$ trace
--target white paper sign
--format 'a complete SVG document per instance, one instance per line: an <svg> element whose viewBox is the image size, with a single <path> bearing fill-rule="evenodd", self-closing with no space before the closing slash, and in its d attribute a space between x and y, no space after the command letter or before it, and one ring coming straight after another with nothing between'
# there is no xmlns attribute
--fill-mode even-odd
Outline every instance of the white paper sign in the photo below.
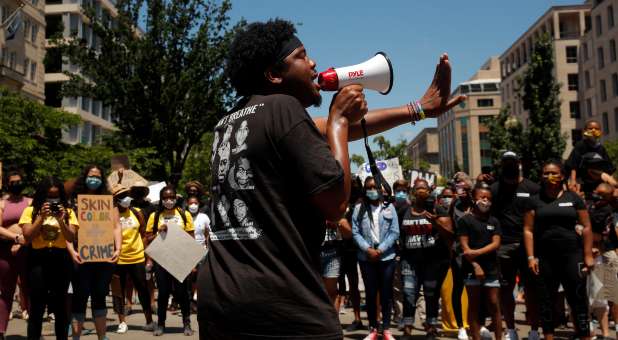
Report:
<svg viewBox="0 0 618 340"><path fill-rule="evenodd" d="M378 168L382 174L384 178L389 184L392 187L395 181L403 178L403 173L398 158L394 158L386 160L377 160L376 164ZM370 168L369 163L365 163L357 170L357 176L364 182L365 178L372 175Z"/></svg>
<svg viewBox="0 0 618 340"><path fill-rule="evenodd" d="M159 182L159 183L149 186L149 193L146 199L150 201L151 203L155 203L159 201L160 199L160 191L166 186L166 182Z"/></svg>
<svg viewBox="0 0 618 340"><path fill-rule="evenodd" d="M421 170L413 169L411 172L410 187L414 186L414 182L418 179L423 179L427 181L429 186L432 187L436 182L436 174L432 172L423 171Z"/></svg>
<svg viewBox="0 0 618 340"><path fill-rule="evenodd" d="M203 258L206 252L204 248L199 244L177 224L169 224L167 227L167 232L161 232L148 247L145 251L150 257L179 281L182 282Z"/></svg>

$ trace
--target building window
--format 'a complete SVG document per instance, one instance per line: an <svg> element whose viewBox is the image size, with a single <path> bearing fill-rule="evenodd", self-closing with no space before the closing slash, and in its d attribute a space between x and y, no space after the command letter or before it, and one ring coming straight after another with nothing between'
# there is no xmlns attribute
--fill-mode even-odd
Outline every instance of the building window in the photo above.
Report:
<svg viewBox="0 0 618 340"><path fill-rule="evenodd" d="M601 102L605 102L607 99L607 93L606 82L603 78L601 81L600 79L600 98Z"/></svg>
<svg viewBox="0 0 618 340"><path fill-rule="evenodd" d="M30 38L30 34L31 22L30 20L25 20L23 24L23 27L24 39L27 40Z"/></svg>
<svg viewBox="0 0 618 340"><path fill-rule="evenodd" d="M7 19L9 15L9 8L6 6L2 6L1 8L2 12L1 16L2 22L5 22Z"/></svg>
<svg viewBox="0 0 618 340"><path fill-rule="evenodd" d="M606 112L605 111L602 115L602 119L603 127L602 125L603 133L605 134L609 134L609 122L608 113Z"/></svg>
<svg viewBox="0 0 618 340"><path fill-rule="evenodd" d="M33 63L29 66L31 67L30 76L31 81L36 82L37 68L37 63Z"/></svg>
<svg viewBox="0 0 618 340"><path fill-rule="evenodd" d="M612 87L613 96L616 97L618 96L618 75L617 73L613 73L615 74L612 74Z"/></svg>
<svg viewBox="0 0 618 340"><path fill-rule="evenodd" d="M602 27L602 19L600 15L597 15L595 18L596 32L597 36L600 36L602 33L603 32Z"/></svg>
<svg viewBox="0 0 618 340"><path fill-rule="evenodd" d="M498 91L498 84L496 83L485 83L483 86L484 91L487 92L494 92Z"/></svg>
<svg viewBox="0 0 618 340"><path fill-rule="evenodd" d="M87 122L84 122L81 131L81 143L86 145L90 144L91 140L91 135L92 127L91 123Z"/></svg>
<svg viewBox="0 0 618 340"><path fill-rule="evenodd" d="M17 56L16 52L10 52L9 57L9 68L16 70L16 66Z"/></svg>
<svg viewBox="0 0 618 340"><path fill-rule="evenodd" d="M589 59L588 44L583 42L582 47L584 57L584 61L588 61Z"/></svg>
<svg viewBox="0 0 618 340"><path fill-rule="evenodd" d="M617 58L616 43L617 42L613 39L611 39L609 43L610 61L611 62L615 62Z"/></svg>
<svg viewBox="0 0 618 340"><path fill-rule="evenodd" d="M618 107L614 108L614 129L617 133L618 131Z"/></svg>
<svg viewBox="0 0 618 340"><path fill-rule="evenodd" d="M79 23L80 17L79 19L79 14L70 14L69 17L70 35L73 36L78 36L79 32Z"/></svg>
<svg viewBox="0 0 618 340"><path fill-rule="evenodd" d="M33 0L31 1L32 5L36 7L38 4L38 0Z"/></svg>
<svg viewBox="0 0 618 340"><path fill-rule="evenodd" d="M69 142L77 142L79 130L79 127L76 125L70 127L68 133L68 138Z"/></svg>
<svg viewBox="0 0 618 340"><path fill-rule="evenodd" d="M569 101L570 113L570 117L575 119L579 119L580 118L580 114L579 101L571 101L570 103Z"/></svg>
<svg viewBox="0 0 618 340"><path fill-rule="evenodd" d="M27 58L25 58L24 63L24 67L23 71L25 79L26 78L28 78L28 74L30 65L30 60Z"/></svg>
<svg viewBox="0 0 618 340"><path fill-rule="evenodd" d="M470 86L471 92L482 92L482 89L481 84L471 84Z"/></svg>
<svg viewBox="0 0 618 340"><path fill-rule="evenodd" d="M577 47L575 46L567 46L566 49L566 62L569 63L577 63Z"/></svg>
<svg viewBox="0 0 618 340"><path fill-rule="evenodd" d="M578 74L568 74L568 90L575 91L579 90L578 89Z"/></svg>
<svg viewBox="0 0 618 340"><path fill-rule="evenodd" d="M599 47L597 50L598 66L599 69L601 69L605 66L604 63L604 52L603 47Z"/></svg>
<svg viewBox="0 0 618 340"><path fill-rule="evenodd" d="M99 115L100 117L100 112L101 102L99 101L93 101L92 104L92 114L98 117Z"/></svg>
<svg viewBox="0 0 618 340"><path fill-rule="evenodd" d="M590 31L592 27L592 21L590 16L589 15L585 15L585 31L586 33Z"/></svg>
<svg viewBox="0 0 618 340"><path fill-rule="evenodd" d="M477 102L477 106L480 107L492 107L494 104L493 99L489 98L490 99L478 99Z"/></svg>
<svg viewBox="0 0 618 340"><path fill-rule="evenodd" d="M8 57L8 48L4 47L0 50L1 53L0 54L1 63L2 65L6 65Z"/></svg>
<svg viewBox="0 0 618 340"><path fill-rule="evenodd" d="M31 30L31 41L34 45L37 41L37 39L39 27L37 24L33 24Z"/></svg>
<svg viewBox="0 0 618 340"><path fill-rule="evenodd" d="M593 116L592 107L592 103L591 98L587 98L589 99L586 99L586 112L588 115L588 117L592 117Z"/></svg>
<svg viewBox="0 0 618 340"><path fill-rule="evenodd" d="M585 71L585 80L584 78L585 83L585 87L586 89L590 89L591 87L591 82L590 75L589 71Z"/></svg>
<svg viewBox="0 0 618 340"><path fill-rule="evenodd" d="M90 112L90 98L84 97L82 97L82 100L81 109L85 111Z"/></svg>
<svg viewBox="0 0 618 340"><path fill-rule="evenodd" d="M614 18L613 5L612 7L611 5L607 7L608 28L610 28L614 27Z"/></svg>

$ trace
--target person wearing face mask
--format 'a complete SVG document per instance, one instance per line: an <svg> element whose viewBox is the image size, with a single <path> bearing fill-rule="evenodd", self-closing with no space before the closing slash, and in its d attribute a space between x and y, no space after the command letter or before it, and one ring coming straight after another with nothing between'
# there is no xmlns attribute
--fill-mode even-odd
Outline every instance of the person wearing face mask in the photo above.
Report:
<svg viewBox="0 0 618 340"><path fill-rule="evenodd" d="M593 192L600 183L607 183L613 186L617 186L618 182L609 174L613 173L614 169L613 165L602 157L602 155L596 152L588 152L582 156L582 164L581 168L583 169L582 175L580 179L581 184L580 187L586 201L591 201Z"/></svg>
<svg viewBox="0 0 618 340"><path fill-rule="evenodd" d="M114 271L114 265L118 260L120 254L122 242L122 233L118 217L118 211L114 209L112 219L115 221L113 231L115 249L112 258L105 262L83 262L75 246L76 242L67 242L67 249L74 263L75 273L72 281L73 291L73 297L71 304L73 321L72 326L73 339L79 339L82 333L89 297L91 301L91 308L96 330L99 339L106 339L107 321L107 311L106 300ZM105 175L101 167L94 165L87 165L76 183L76 189L73 196L73 201L77 202L78 195L108 195L107 182ZM74 210L79 213L77 205ZM80 237L78 232L76 238Z"/></svg>
<svg viewBox="0 0 618 340"><path fill-rule="evenodd" d="M6 331L18 277L20 278L20 303L22 311L21 315L23 319L27 319L28 315L28 304L26 291L27 273L26 268L27 250L22 228L18 224L23 211L30 205L32 200L22 195L23 185L21 172L15 169L11 169L7 174L5 178L6 188L9 195L4 199L0 199L0 215L1 219L0 230L0 339L2 339Z"/></svg>
<svg viewBox="0 0 618 340"><path fill-rule="evenodd" d="M156 208L150 201L146 199L149 193L148 183L140 180L136 182L131 186L129 196L132 198L131 205L133 207L139 208L144 216L145 221L146 219L147 221L150 215Z"/></svg>
<svg viewBox="0 0 618 340"><path fill-rule="evenodd" d="M559 285L562 284L570 307L575 328L575 336L581 339L590 339L587 289L585 276L594 266L592 247L593 242L592 229L588 212L582 199L576 193L566 190L564 184L564 168L559 160L551 160L544 164L542 172L542 187L540 193L528 201L529 207L524 216L524 239L529 268L533 275L538 292L537 298L540 309L540 318L545 339L552 340L555 326L553 309ZM584 228L580 233L577 229L578 224Z"/></svg>
<svg viewBox="0 0 618 340"><path fill-rule="evenodd" d="M588 170L583 158L586 153L595 153L599 155L601 159L607 163L608 167L604 172L606 177L614 173L615 169L612 164L611 160L605 148L601 143L602 132L600 123L595 120L590 120L585 123L583 134L583 139L575 144L571 153L565 163L565 167L569 176L568 183L570 191L578 192L583 189L587 193L592 192L598 183L590 185L583 188L581 183L585 183L589 178ZM601 172L600 176L604 175ZM615 185L615 183L610 184Z"/></svg>
<svg viewBox="0 0 618 340"><path fill-rule="evenodd" d="M198 200L199 212L208 215L209 213L209 206L208 201L205 197L204 188L202 184L198 181L194 180L192 181L188 181L185 185L185 191L187 199L191 197L196 197ZM184 208L188 211L188 203L185 199Z"/></svg>
<svg viewBox="0 0 618 340"><path fill-rule="evenodd" d="M409 182L403 179L399 179L393 183L393 188L395 200L394 204L397 211L398 219L400 225L405 213L410 206L409 193Z"/></svg>
<svg viewBox="0 0 618 340"><path fill-rule="evenodd" d="M401 271L403 282L404 304L403 312L404 320L404 335L410 336L416 312L416 305L422 285L424 293L426 309L426 321L424 325L428 339L437 337L437 331L440 290L449 267L450 257L449 242L453 233L452 225L448 216L438 217L433 215L433 211L426 210L426 202L430 195L430 189L426 180L419 179L414 182L413 190L414 194L414 203L405 213L400 229L401 265Z"/></svg>
<svg viewBox="0 0 618 340"><path fill-rule="evenodd" d="M26 243L31 243L32 248L28 257L28 262L30 301L30 313L28 321L27 334L27 339L40 339L43 319L46 307L55 314L55 333L57 339L68 339L67 328L69 324L67 306L66 302L71 272L71 262L70 257L66 250L67 242L72 242L79 227L76 215L69 205L64 189L64 184L56 178L45 178L39 184L36 189L31 206L27 207L23 212L18 223L22 228Z"/></svg>
<svg viewBox="0 0 618 340"><path fill-rule="evenodd" d="M480 182L474 189L472 193L474 204L472 211L461 218L458 223L457 232L464 258L463 269L469 302L468 307L468 320L473 340L481 339L481 327L485 320L481 316L481 304L485 301L487 311L492 318L495 328L495 339L499 340L502 336L502 323L500 307L499 291L500 287L497 251L500 245L501 233L500 223L496 218L490 215L490 211L492 204L492 196L490 188L487 184Z"/></svg>
<svg viewBox="0 0 618 340"><path fill-rule="evenodd" d="M505 340L517 340L518 336L515 327L515 301L512 293L515 287L517 274L526 290L526 315L531 326L531 330L528 336L529 340L538 340L538 311L534 289L530 289L530 285L526 285L526 279L529 273L523 241L523 217L527 209L527 201L539 192L541 186L522 176L520 157L514 152L506 150L501 157L500 172L496 182L491 185L492 203L491 214L499 220L502 231L501 243L497 253L498 254L501 277L501 309L506 325Z"/></svg>
<svg viewBox="0 0 618 340"><path fill-rule="evenodd" d="M153 331L155 327L152 317L152 309L150 301L150 294L147 286L146 279L144 245L146 223L140 210L131 206L132 199L129 195L129 189L120 184L117 184L112 187L112 194L114 198L114 203L117 207L119 212L119 221L122 231L122 244L118 262L115 268L115 274L118 278L120 290L114 298L114 306L118 314L119 322L117 333L123 334L127 332L125 301L127 277L130 277L133 286L137 291L139 300L142 306L146 320L146 324L143 328L144 331Z"/></svg>
<svg viewBox="0 0 618 340"><path fill-rule="evenodd" d="M352 236L358 248L357 253L366 292L367 314L370 328L370 332L365 340L377 340L378 334L377 304L378 290L379 294L382 316L382 326L383 339L388 340L394 339L390 331L393 278L396 265L395 258L395 243L399 236L399 227L395 207L391 204L386 204L381 200L374 178L370 176L365 179L364 186L365 197L362 202L355 206L352 218Z"/></svg>
<svg viewBox="0 0 618 340"><path fill-rule="evenodd" d="M207 248L208 239L210 231L210 220L207 214L200 212L200 200L195 196L190 196L186 201L187 209L193 218L195 241L203 247ZM201 261L195 270L193 270L188 279L191 283L190 292L192 309L195 306L194 296L196 292L197 286L196 288L197 272L199 267L203 261Z"/></svg>
<svg viewBox="0 0 618 340"><path fill-rule="evenodd" d="M154 268L158 288L157 309L157 326L153 332L154 336L162 336L165 332L165 326L169 296L173 294L176 301L180 304L183 323L183 332L185 336L189 336L193 335L190 320L190 301L188 279L180 282L161 266L155 263ZM180 227L194 238L194 224L192 214L181 209L177 200L177 196L176 189L172 186L168 185L161 190L159 195L160 199L157 210L151 214L146 227L146 239L150 241L160 233L166 233L169 225L175 225Z"/></svg>

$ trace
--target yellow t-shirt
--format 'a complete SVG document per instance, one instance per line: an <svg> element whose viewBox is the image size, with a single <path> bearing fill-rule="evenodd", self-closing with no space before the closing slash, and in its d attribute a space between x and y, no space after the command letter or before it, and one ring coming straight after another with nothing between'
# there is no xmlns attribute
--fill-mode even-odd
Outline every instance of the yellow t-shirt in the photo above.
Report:
<svg viewBox="0 0 618 340"><path fill-rule="evenodd" d="M143 241L139 232L139 226L140 228L139 220L130 208L119 214L119 220L122 232L122 243L119 257L118 264L133 264L140 263L145 261ZM133 208L137 211L141 211L138 208Z"/></svg>
<svg viewBox="0 0 618 340"><path fill-rule="evenodd" d="M184 211L186 219L186 225L185 225L178 209L175 209L173 215L171 214L160 213L158 221L157 226L164 224L168 225L171 224L177 224L187 232L194 231L193 221L191 215L188 211ZM157 212L153 212L150 216L147 223L146 232L153 232L154 226L154 219Z"/></svg>
<svg viewBox="0 0 618 340"><path fill-rule="evenodd" d="M58 222L55 217L47 217L44 221L37 235L35 235L32 241L32 248L35 249L52 248L50 247L59 248L66 248L66 243ZM18 224L22 226L25 224L32 224L33 222L32 217L33 207L29 205L23 212ZM69 224L78 227L79 224L75 214L71 208L67 209Z"/></svg>

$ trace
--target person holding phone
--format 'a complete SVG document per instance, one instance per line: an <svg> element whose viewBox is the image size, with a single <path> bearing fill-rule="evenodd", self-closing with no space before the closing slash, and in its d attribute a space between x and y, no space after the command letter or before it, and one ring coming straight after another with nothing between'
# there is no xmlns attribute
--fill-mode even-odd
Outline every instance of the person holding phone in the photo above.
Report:
<svg viewBox="0 0 618 340"><path fill-rule="evenodd" d="M585 275L592 269L594 262L592 251L593 237L591 223L585 204L578 194L567 189L564 183L566 173L560 160L553 160L545 163L542 169L541 191L529 201L529 206L524 216L524 240L528 261L528 266L532 273L538 292L538 301L540 308L540 315L545 339L553 340L554 330L557 323L554 319L553 308L559 286L561 283L572 311L576 335L581 339L590 339L588 301ZM577 230L579 225L584 226L580 236Z"/></svg>
<svg viewBox="0 0 618 340"><path fill-rule="evenodd" d="M56 178L50 177L42 180L37 187L32 204L23 211L19 223L22 228L26 243L31 243L32 248L28 260L28 265L30 288L30 315L28 320L27 333L28 339L40 339L44 312L46 305L55 316L55 329L56 339L68 339L67 328L69 324L66 300L71 270L71 261L66 248L67 242L73 242L79 226L75 213L69 207L63 183Z"/></svg>

